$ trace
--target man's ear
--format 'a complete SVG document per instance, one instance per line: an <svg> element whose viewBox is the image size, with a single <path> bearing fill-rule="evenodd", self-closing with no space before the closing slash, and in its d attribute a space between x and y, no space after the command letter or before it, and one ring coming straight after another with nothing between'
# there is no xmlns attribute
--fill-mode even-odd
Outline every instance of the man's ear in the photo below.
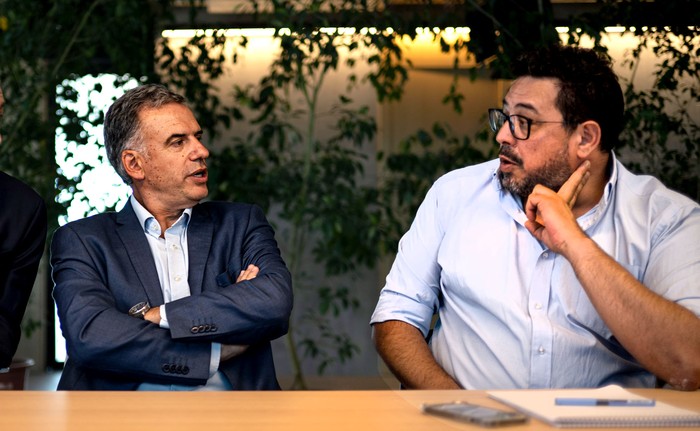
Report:
<svg viewBox="0 0 700 431"><path fill-rule="evenodd" d="M590 120L581 123L578 127L578 131L580 138L577 150L578 157L582 159L586 159L590 156L592 152L600 147L601 135L601 130L600 126L597 122Z"/></svg>
<svg viewBox="0 0 700 431"><path fill-rule="evenodd" d="M145 175L143 167L143 160L140 152L133 150L124 150L121 155L122 163L125 170L128 176L132 178L132 180L140 180L144 179Z"/></svg>

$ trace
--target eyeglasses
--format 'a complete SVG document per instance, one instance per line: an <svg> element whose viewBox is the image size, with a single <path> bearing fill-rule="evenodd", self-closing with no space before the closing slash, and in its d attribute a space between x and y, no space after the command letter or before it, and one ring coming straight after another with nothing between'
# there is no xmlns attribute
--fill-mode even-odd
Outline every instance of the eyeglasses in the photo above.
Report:
<svg viewBox="0 0 700 431"><path fill-rule="evenodd" d="M566 122L560 121L543 121L535 120L519 115L507 115L500 109L488 109L489 124L493 132L497 133L502 128L503 124L507 121L509 125L509 129L514 138L520 140L526 140L529 138L532 124L554 123L563 124Z"/></svg>

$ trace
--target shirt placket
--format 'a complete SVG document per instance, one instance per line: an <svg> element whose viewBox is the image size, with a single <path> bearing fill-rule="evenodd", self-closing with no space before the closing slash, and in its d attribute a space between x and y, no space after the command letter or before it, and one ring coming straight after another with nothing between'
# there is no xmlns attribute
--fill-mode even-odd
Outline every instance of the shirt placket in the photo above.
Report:
<svg viewBox="0 0 700 431"><path fill-rule="evenodd" d="M183 229L179 224L176 228L175 226L165 232L165 249L167 261L167 275L171 290L171 299L175 300L189 296L190 292L187 277L187 268L184 251L181 240Z"/></svg>
<svg viewBox="0 0 700 431"><path fill-rule="evenodd" d="M552 274L556 254L544 249L539 255L529 291L528 305L532 328L530 348L530 388L550 388L552 376L552 364L553 330L548 314Z"/></svg>

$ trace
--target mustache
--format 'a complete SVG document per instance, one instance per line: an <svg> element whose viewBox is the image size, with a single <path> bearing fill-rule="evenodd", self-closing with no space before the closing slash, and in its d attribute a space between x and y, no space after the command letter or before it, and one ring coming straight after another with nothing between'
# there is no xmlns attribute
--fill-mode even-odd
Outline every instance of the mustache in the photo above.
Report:
<svg viewBox="0 0 700 431"><path fill-rule="evenodd" d="M503 156L506 158L519 165L522 165L522 159L514 153L514 152L510 146L507 146L501 145L499 149L499 156Z"/></svg>

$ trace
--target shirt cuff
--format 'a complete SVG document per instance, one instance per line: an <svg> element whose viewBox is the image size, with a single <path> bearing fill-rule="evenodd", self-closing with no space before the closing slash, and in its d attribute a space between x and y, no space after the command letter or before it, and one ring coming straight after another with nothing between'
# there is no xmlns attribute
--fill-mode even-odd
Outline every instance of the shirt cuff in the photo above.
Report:
<svg viewBox="0 0 700 431"><path fill-rule="evenodd" d="M165 304L164 304L160 306L159 305L160 311L160 320L161 318L159 325L161 328L169 329L169 323L167 317Z"/></svg>
<svg viewBox="0 0 700 431"><path fill-rule="evenodd" d="M380 323L391 320L396 320L405 322L419 329L426 338L430 329L434 312L433 308L426 304L407 297L399 293L384 289L381 293L376 307L370 320L370 324Z"/></svg>
<svg viewBox="0 0 700 431"><path fill-rule="evenodd" d="M211 349L210 370L210 378L214 376L218 370L220 364L221 348L221 343L212 343Z"/></svg>

